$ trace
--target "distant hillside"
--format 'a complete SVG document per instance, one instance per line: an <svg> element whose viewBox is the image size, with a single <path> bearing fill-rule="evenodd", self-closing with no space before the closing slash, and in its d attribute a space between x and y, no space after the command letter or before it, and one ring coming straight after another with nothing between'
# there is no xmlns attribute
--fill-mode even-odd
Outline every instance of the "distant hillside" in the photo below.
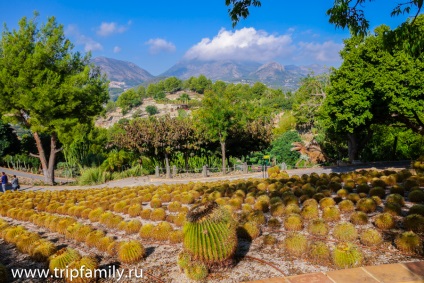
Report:
<svg viewBox="0 0 424 283"><path fill-rule="evenodd" d="M262 82L271 87L280 88L287 90L296 90L299 86L300 80L313 72L316 75L329 71L320 65L298 66L291 65L287 66L283 66L279 63L273 62L262 65L256 62L239 62L227 60L223 61L210 61L184 60L179 62L161 75L164 77L175 76L181 79L187 79L193 76L198 76L202 74L213 80L222 80L228 82L239 83L254 83L258 81Z"/></svg>
<svg viewBox="0 0 424 283"><path fill-rule="evenodd" d="M118 95L122 92L127 89L141 84L147 81L154 79L155 77L145 70L133 63L110 58L102 57L97 57L92 59L92 61L95 65L100 67L101 69L107 76L110 81L109 87L112 98L117 94Z"/></svg>

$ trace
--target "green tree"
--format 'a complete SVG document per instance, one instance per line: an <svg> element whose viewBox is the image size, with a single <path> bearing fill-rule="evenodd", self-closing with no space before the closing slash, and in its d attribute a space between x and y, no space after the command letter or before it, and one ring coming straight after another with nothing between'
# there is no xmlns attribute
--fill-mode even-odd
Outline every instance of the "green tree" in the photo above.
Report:
<svg viewBox="0 0 424 283"><path fill-rule="evenodd" d="M150 105L146 106L145 110L148 114L150 116L154 115L159 113L159 111L157 107L153 105Z"/></svg>
<svg viewBox="0 0 424 283"><path fill-rule="evenodd" d="M202 75L201 75L196 79L195 83L196 81L195 87L195 91L201 94L203 94L206 90L210 89L211 85L212 85L212 81L206 78L206 76Z"/></svg>
<svg viewBox="0 0 424 283"><path fill-rule="evenodd" d="M293 166L295 165L300 156L300 153L296 151L291 151L292 143L297 142L301 142L301 138L297 131L287 131L271 143L271 146L269 151L272 156L276 158L278 162L284 162L288 165Z"/></svg>
<svg viewBox="0 0 424 283"><path fill-rule="evenodd" d="M226 142L232 128L239 124L241 120L241 115L242 113L235 97L228 92L221 93L217 93L207 90L202 101L202 107L194 113L194 119L200 132L204 134L207 139L213 142L219 141L221 146L222 166L222 171L224 175L226 172Z"/></svg>
<svg viewBox="0 0 424 283"><path fill-rule="evenodd" d="M173 93L178 91L182 89L183 84L181 80L175 77L170 77L164 80L164 90L169 93Z"/></svg>
<svg viewBox="0 0 424 283"><path fill-rule="evenodd" d="M386 41L391 32L388 26L381 26L375 29L375 35L367 36L363 41L359 36L355 36L345 41L345 47L341 53L343 60L342 66L331 75L331 84L323 109L327 116L325 123L332 131L348 135L349 160L357 159L361 149L358 145L366 140L358 136L365 131L368 132L368 137L372 136L371 124L380 124L406 127L419 134L424 136L424 87L422 83L424 79L424 52L411 53L409 49L405 49L403 44L397 44L388 49L386 45ZM424 15L417 17L416 22L409 22L404 25L413 25L424 31ZM423 40L423 34L418 34L416 40Z"/></svg>
<svg viewBox="0 0 424 283"><path fill-rule="evenodd" d="M300 88L295 92L293 100L293 114L296 120L298 127L306 129L310 129L316 125L318 121L319 111L325 99L326 95L326 90L329 85L329 75L327 74L316 76L308 76L302 80Z"/></svg>
<svg viewBox="0 0 424 283"><path fill-rule="evenodd" d="M46 183L54 184L54 168L57 153L62 150L59 146L59 140L64 137L77 125L81 123L92 124L92 118L102 112L103 107L108 98L106 78L100 74L100 70L89 64L90 55L82 56L79 52L72 53L73 44L64 36L63 25L58 24L54 17L50 17L47 22L38 29L35 19L29 20L25 17L19 21L19 30L9 31L6 27L2 33L0 55L0 98L2 102L1 115L20 124L31 131L37 144L38 154L33 154L40 159ZM45 151L39 135L47 133L50 137L50 152Z"/></svg>
<svg viewBox="0 0 424 283"><path fill-rule="evenodd" d="M129 89L123 93L119 96L116 102L116 105L122 109L122 113L125 115L130 109L138 106L142 104L142 98L139 94L138 92L133 89Z"/></svg>
<svg viewBox="0 0 424 283"><path fill-rule="evenodd" d="M372 0L335 0L333 6L326 12L330 17L329 22L336 25L336 27L348 28L353 34L358 35L365 36L369 28L369 22L365 16L364 9L366 2L371 1ZM249 10L251 6L256 7L260 7L262 1L256 0L226 0L225 4L229 7L228 11L234 28L241 18L246 19L250 14ZM394 16L401 14L406 14L413 13L412 19L415 20L420 13L423 5L423 0L411 0L413 1L398 2L393 8L391 15Z"/></svg>

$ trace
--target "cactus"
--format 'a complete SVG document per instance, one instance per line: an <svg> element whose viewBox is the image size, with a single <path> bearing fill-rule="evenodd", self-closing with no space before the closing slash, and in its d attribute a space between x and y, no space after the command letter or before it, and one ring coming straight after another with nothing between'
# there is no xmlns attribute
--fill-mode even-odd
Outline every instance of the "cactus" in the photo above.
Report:
<svg viewBox="0 0 424 283"><path fill-rule="evenodd" d="M375 226L379 228L380 229L385 230L389 229L394 228L395 225L395 221L392 215L388 213L384 213L377 215L375 218Z"/></svg>
<svg viewBox="0 0 424 283"><path fill-rule="evenodd" d="M296 233L289 235L284 239L283 244L285 251L292 255L299 256L300 256L306 252L308 248L308 242L307 238L303 235L299 233Z"/></svg>
<svg viewBox="0 0 424 283"><path fill-rule="evenodd" d="M267 246L271 246L276 244L277 243L277 239L274 236L270 235L264 235L262 241L263 245Z"/></svg>
<svg viewBox="0 0 424 283"><path fill-rule="evenodd" d="M367 246L375 246L380 245L383 241L383 239L381 235L377 230L373 229L366 229L361 233L360 238L361 243Z"/></svg>
<svg viewBox="0 0 424 283"><path fill-rule="evenodd" d="M353 202L355 205L360 199L359 194L357 193L351 193L347 196L347 200L349 200Z"/></svg>
<svg viewBox="0 0 424 283"><path fill-rule="evenodd" d="M363 259L363 256L361 252L356 246L351 243L340 243L334 249L332 258L335 265L340 268L350 268L358 266L362 263Z"/></svg>
<svg viewBox="0 0 424 283"><path fill-rule="evenodd" d="M302 208L301 215L305 220L315 219L319 217L319 214L318 207L314 205L307 205Z"/></svg>
<svg viewBox="0 0 424 283"><path fill-rule="evenodd" d="M188 252L182 251L178 254L177 263L180 268L180 270L183 270L187 268L191 263L191 256Z"/></svg>
<svg viewBox="0 0 424 283"><path fill-rule="evenodd" d="M42 239L40 240L34 244L34 248L32 250L30 254L36 261L43 262L45 261L57 251L55 246L52 242Z"/></svg>
<svg viewBox="0 0 424 283"><path fill-rule="evenodd" d="M336 195L342 198L346 198L349 193L349 191L347 189L343 188L344 189L339 189L336 194L338 194Z"/></svg>
<svg viewBox="0 0 424 283"><path fill-rule="evenodd" d="M350 223L346 222L343 222L336 225L333 230L333 234L334 238L335 238L342 241L351 241L355 240L358 236L357 231L354 225Z"/></svg>
<svg viewBox="0 0 424 283"><path fill-rule="evenodd" d="M371 198L362 198L357 202L356 207L358 210L366 213L370 213L375 211L377 207L377 203Z"/></svg>
<svg viewBox="0 0 424 283"><path fill-rule="evenodd" d="M131 217L135 217L140 216L142 209L143 211L142 205L137 203L137 204L130 205L127 212Z"/></svg>
<svg viewBox="0 0 424 283"><path fill-rule="evenodd" d="M198 281L202 280L208 276L208 270L207 266L203 263L199 262L192 262L184 271L187 277L192 280Z"/></svg>
<svg viewBox="0 0 424 283"><path fill-rule="evenodd" d="M403 206L405 205L405 201L403 197L399 194L391 194L386 197L386 203L395 203L401 206Z"/></svg>
<svg viewBox="0 0 424 283"><path fill-rule="evenodd" d="M382 204L382 201L380 197L378 196L371 196L371 200L372 198L375 202L377 206Z"/></svg>
<svg viewBox="0 0 424 283"><path fill-rule="evenodd" d="M411 214L404 218L403 223L406 230L410 230L416 233L423 233L424 231L424 216L417 214Z"/></svg>
<svg viewBox="0 0 424 283"><path fill-rule="evenodd" d="M135 263L141 260L145 255L145 250L143 246L140 242L133 240L132 240L125 242L121 242L118 244L117 249L118 258L121 262L126 263Z"/></svg>
<svg viewBox="0 0 424 283"><path fill-rule="evenodd" d="M155 226L151 223L147 223L140 228L139 235L142 239L149 239L151 237L152 233L153 230Z"/></svg>
<svg viewBox="0 0 424 283"><path fill-rule="evenodd" d="M184 239L184 234L182 230L176 230L169 232L168 240L172 243L182 243Z"/></svg>
<svg viewBox="0 0 424 283"><path fill-rule="evenodd" d="M100 239L99 240L97 244L96 243L96 248L99 250L103 252L107 252L109 247L113 242L114 244L114 240L113 238L109 236L105 236Z"/></svg>
<svg viewBox="0 0 424 283"><path fill-rule="evenodd" d="M331 207L324 207L323 209L322 218L326 221L331 222L340 220L340 212L338 208L334 206L329 206Z"/></svg>
<svg viewBox="0 0 424 283"><path fill-rule="evenodd" d="M93 276L97 274L93 271L98 268L98 261L94 257L86 256L79 259L75 260L68 265L68 270L78 270L78 274L76 278L74 273L69 272L65 272L65 281L68 283L72 282L77 283L86 283L95 282L96 278Z"/></svg>
<svg viewBox="0 0 424 283"><path fill-rule="evenodd" d="M150 201L150 207L153 208L160 208L162 207L162 203L160 199L154 198Z"/></svg>
<svg viewBox="0 0 424 283"><path fill-rule="evenodd" d="M167 208L169 212L178 212L182 206L180 202L176 201L172 201L174 202L169 203Z"/></svg>
<svg viewBox="0 0 424 283"><path fill-rule="evenodd" d="M299 208L298 204L290 203L292 204L288 204L285 208L284 214L286 215L295 214L300 214L301 212L300 208Z"/></svg>
<svg viewBox="0 0 424 283"><path fill-rule="evenodd" d="M328 246L323 242L318 241L311 244L309 250L309 256L313 262L319 263L323 264L321 263L327 262L330 258L330 250Z"/></svg>
<svg viewBox="0 0 424 283"><path fill-rule="evenodd" d="M184 226L184 249L191 254L195 260L205 263L208 267L217 266L221 266L232 263L232 258L235 252L237 246L236 223L233 217L229 211L213 202L209 202L195 206L191 209L187 215L187 221Z"/></svg>
<svg viewBox="0 0 424 283"><path fill-rule="evenodd" d="M315 236L323 237L327 235L328 235L329 229L327 224L321 219L317 219L313 220L309 223L308 230L309 233Z"/></svg>
<svg viewBox="0 0 424 283"><path fill-rule="evenodd" d="M350 222L356 225L364 225L368 224L368 218L367 214L361 211L357 211L353 213L352 213L350 217Z"/></svg>
<svg viewBox="0 0 424 283"><path fill-rule="evenodd" d="M81 258L80 254L75 250L71 248L62 248L62 249L58 251L54 254L49 257L49 269L52 274L54 274L56 269L57 270L65 270L70 263Z"/></svg>
<svg viewBox="0 0 424 283"><path fill-rule="evenodd" d="M88 215L89 220L92 222L99 222L101 216L104 212L104 211L101 207L97 208L91 211Z"/></svg>
<svg viewBox="0 0 424 283"><path fill-rule="evenodd" d="M415 203L419 203L424 202L424 192L420 190L412 190L408 195L409 202L410 201Z"/></svg>
<svg viewBox="0 0 424 283"><path fill-rule="evenodd" d="M261 211L255 210L250 213L249 213L247 217L248 221L254 222L258 224L258 225L265 224L266 220L264 213Z"/></svg>
<svg viewBox="0 0 424 283"><path fill-rule="evenodd" d="M336 204L336 203L333 198L329 197L326 197L324 198L319 201L319 204L321 208L322 209L326 207L335 206Z"/></svg>
<svg viewBox="0 0 424 283"><path fill-rule="evenodd" d="M382 199L385 197L385 189L382 187L376 186L378 187L374 187L369 191L369 195L370 197L374 196L377 196Z"/></svg>
<svg viewBox="0 0 424 283"><path fill-rule="evenodd" d="M138 232L139 232L140 228L142 227L142 223L138 220L129 220L131 221L127 222L125 229L124 229L127 234L134 234Z"/></svg>
<svg viewBox="0 0 424 283"><path fill-rule="evenodd" d="M253 240L260 236L261 231L259 226L257 223L248 221L242 226L237 228L237 235L241 237L249 240Z"/></svg>
<svg viewBox="0 0 424 283"><path fill-rule="evenodd" d="M395 242L396 247L400 250L407 253L414 253L421 254L423 250L423 245L422 241L418 235L411 231L409 231L401 234L396 237Z"/></svg>
<svg viewBox="0 0 424 283"><path fill-rule="evenodd" d="M401 206L397 203L386 203L383 210L384 213L388 213L394 216L398 216L401 215Z"/></svg>
<svg viewBox="0 0 424 283"><path fill-rule="evenodd" d="M302 230L303 226L303 223L302 218L300 215L296 214L291 214L287 216L284 221L284 228L288 231L297 231Z"/></svg>
<svg viewBox="0 0 424 283"><path fill-rule="evenodd" d="M351 200L347 199L346 200L342 200L338 205L340 211L343 212L351 212L355 210L355 206L353 202Z"/></svg>
<svg viewBox="0 0 424 283"><path fill-rule="evenodd" d="M422 204L417 204L413 205L410 209L409 208L408 215L414 214L418 214L424 216L424 205ZM0 225L1 226L1 223ZM1 228L0 229L1 231Z"/></svg>
<svg viewBox="0 0 424 283"><path fill-rule="evenodd" d="M97 230L93 230L95 231L90 232L87 236L85 240L85 243L90 247L94 247L97 245L101 238L102 238L106 235L105 234L103 231Z"/></svg>
<svg viewBox="0 0 424 283"><path fill-rule="evenodd" d="M173 229L170 223L166 222L161 222L156 226L154 227L151 233L151 238L152 238L159 241L164 241L168 240L169 234Z"/></svg>
<svg viewBox="0 0 424 283"><path fill-rule="evenodd" d="M150 219L150 217L152 210L150 209L144 209L140 212L140 216L142 219L146 219L146 220Z"/></svg>
<svg viewBox="0 0 424 283"><path fill-rule="evenodd" d="M40 236L39 235L35 233L26 232L18 236L16 243L15 241L16 246L19 251L27 254L31 254L31 253L34 247L35 249L35 244L40 240Z"/></svg>

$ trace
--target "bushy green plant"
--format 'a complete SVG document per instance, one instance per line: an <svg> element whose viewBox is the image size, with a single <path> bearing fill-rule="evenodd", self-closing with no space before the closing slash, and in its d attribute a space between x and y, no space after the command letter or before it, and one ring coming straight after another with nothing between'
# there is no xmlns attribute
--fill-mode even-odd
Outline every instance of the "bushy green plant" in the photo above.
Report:
<svg viewBox="0 0 424 283"><path fill-rule="evenodd" d="M99 167L94 167L90 168L85 168L81 170L81 175L78 179L78 183L81 185L92 185L105 183L111 179L111 176L109 172L107 172Z"/></svg>

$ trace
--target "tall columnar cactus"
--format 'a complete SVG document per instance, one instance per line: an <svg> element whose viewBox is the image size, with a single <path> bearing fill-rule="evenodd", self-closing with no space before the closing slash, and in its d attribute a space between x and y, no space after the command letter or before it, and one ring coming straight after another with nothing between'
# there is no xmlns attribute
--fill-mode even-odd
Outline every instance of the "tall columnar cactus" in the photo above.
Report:
<svg viewBox="0 0 424 283"><path fill-rule="evenodd" d="M237 245L237 240L236 231L237 225L232 215L228 210L214 202L211 202L198 205L192 208L187 215L187 221L183 228L184 234L184 250L189 253L194 261L199 261L204 263L209 267L220 267L232 263L232 258L235 252Z"/></svg>

